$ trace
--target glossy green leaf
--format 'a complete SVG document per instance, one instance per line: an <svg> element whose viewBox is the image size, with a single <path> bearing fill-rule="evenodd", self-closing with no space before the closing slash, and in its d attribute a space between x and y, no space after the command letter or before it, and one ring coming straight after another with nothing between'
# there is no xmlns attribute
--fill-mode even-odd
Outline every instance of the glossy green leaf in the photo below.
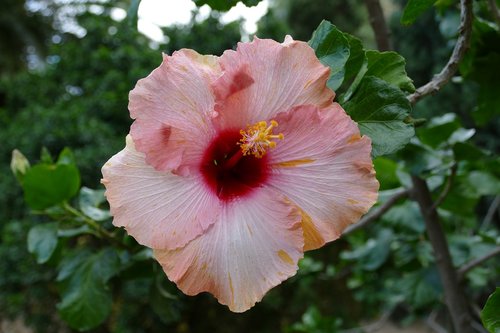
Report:
<svg viewBox="0 0 500 333"><path fill-rule="evenodd" d="M73 165L58 164L52 165L42 164L38 164L29 169L26 173L24 178L23 185L25 199L28 205L34 209L44 209L57 204L69 199L77 193L80 185L80 178L78 169Z"/></svg>
<svg viewBox="0 0 500 333"><path fill-rule="evenodd" d="M386 223L388 223L399 231L405 234L422 234L425 230L425 225L420 212L418 205L414 202L407 201L399 205L394 207L385 214L382 218Z"/></svg>
<svg viewBox="0 0 500 333"><path fill-rule="evenodd" d="M478 203L480 195L474 190L476 189L471 190L467 177L455 177L454 184L451 189L446 198L440 206L443 209L453 213L461 217L472 217L476 215L475 210Z"/></svg>
<svg viewBox="0 0 500 333"><path fill-rule="evenodd" d="M62 300L57 306L62 319L66 321L70 327L82 331L88 330L97 326L105 320L111 311L112 303L112 296L107 284L110 278L118 273L120 266L119 258L115 250L108 248L94 254L86 252L82 255L73 256L64 262L57 280L62 281Z"/></svg>
<svg viewBox="0 0 500 333"><path fill-rule="evenodd" d="M477 107L471 114L476 123L482 127L497 119L500 114L500 94L498 94L500 87L498 80L498 71L495 70L500 62L500 50L498 46L500 43L500 33L497 25L478 17L473 20L473 26L470 49L466 53L463 60L460 64L460 71L463 77L467 80L471 80L477 83L479 91L477 98Z"/></svg>
<svg viewBox="0 0 500 333"><path fill-rule="evenodd" d="M57 163L53 164L47 150L41 155L46 155L43 159L42 163L36 165L28 169L24 177L22 185L26 202L33 209L45 209L60 203L73 197L77 192L80 186L80 175L75 163L74 156L67 147L60 154Z"/></svg>
<svg viewBox="0 0 500 333"><path fill-rule="evenodd" d="M403 14L401 18L401 23L408 25L413 23L419 16L433 5L437 0L409 0L407 4L404 9Z"/></svg>
<svg viewBox="0 0 500 333"><path fill-rule="evenodd" d="M484 171L473 171L467 174L467 179L468 187L472 193L477 193L478 196L487 195L496 195L500 194L500 180L492 174Z"/></svg>
<svg viewBox="0 0 500 333"><path fill-rule="evenodd" d="M53 159L50 153L46 147L42 147L40 155L40 162L43 163L50 164L54 163Z"/></svg>
<svg viewBox="0 0 500 333"><path fill-rule="evenodd" d="M352 251L344 251L341 255L342 259L349 260L357 260L365 270L372 271L378 268L387 260L390 250L390 244L394 237L392 231L388 229L383 229L377 234L376 238L371 238L362 246L358 247Z"/></svg>
<svg viewBox="0 0 500 333"><path fill-rule="evenodd" d="M490 295L481 313L481 319L485 327L489 332L494 333L500 333L500 287L497 287L494 293Z"/></svg>
<svg viewBox="0 0 500 333"><path fill-rule="evenodd" d="M35 226L31 228L28 234L27 243L29 252L35 255L38 264L42 264L46 262L50 259L56 248L58 243L58 237L57 233L58 225L55 221L51 223L45 223Z"/></svg>
<svg viewBox="0 0 500 333"><path fill-rule="evenodd" d="M348 81L354 79L361 69L366 59L365 54L361 40L349 34L344 33L344 35L347 39L349 44L350 52L349 57L345 65L344 85Z"/></svg>
<svg viewBox="0 0 500 333"><path fill-rule="evenodd" d="M375 76L395 86L404 91L411 92L416 91L412 81L408 76L405 69L406 63L405 59L402 56L395 52L382 52L371 50L366 51L367 69L366 76Z"/></svg>
<svg viewBox="0 0 500 333"><path fill-rule="evenodd" d="M430 122L427 123L425 127L421 127L417 129L417 134L420 140L425 144L431 147L436 148L444 143L446 143L449 137L457 130L461 127L459 122L455 114L449 113L442 116L433 118Z"/></svg>
<svg viewBox="0 0 500 333"><path fill-rule="evenodd" d="M175 301L174 293L176 293L175 284L167 280L163 275L159 276L154 276L154 282L150 288L149 299L149 303L152 309L158 316L163 323L170 324L179 320L181 316L180 302ZM172 288L172 291L168 290Z"/></svg>
<svg viewBox="0 0 500 333"><path fill-rule="evenodd" d="M76 228L66 229L59 229L58 232L58 237L65 238L75 237L76 236L86 234L92 234L96 232L87 225L83 225L81 226Z"/></svg>
<svg viewBox="0 0 500 333"><path fill-rule="evenodd" d="M475 146L469 143L458 142L458 143L453 146L453 150L455 158L458 160L477 161L481 159L486 157L486 154L482 150Z"/></svg>
<svg viewBox="0 0 500 333"><path fill-rule="evenodd" d="M372 77L365 77L351 99L343 105L345 109L352 119L357 122L362 134L369 136L372 140L372 155L375 157L393 153L405 146L414 135L414 130L413 125L406 123L405 120L409 115L411 108L410 104L404 94L398 89L378 78Z"/></svg>
<svg viewBox="0 0 500 333"><path fill-rule="evenodd" d="M416 308L420 308L428 305L437 302L441 296L442 292L442 287L437 270L433 265L428 268L409 273L402 277L398 283L401 290L405 295L405 299Z"/></svg>
<svg viewBox="0 0 500 333"><path fill-rule="evenodd" d="M105 200L104 194L104 190L93 190L87 187L83 187L80 191L79 198L79 206L82 212L89 217L96 221L102 221L107 219L111 217L109 210L101 209L99 207Z"/></svg>
<svg viewBox="0 0 500 333"><path fill-rule="evenodd" d="M378 157L373 160L374 166L376 172L376 176L379 181L380 185L380 190L385 190L393 188L400 186L400 184L396 174L397 167L397 163L392 160L382 157Z"/></svg>
<svg viewBox="0 0 500 333"><path fill-rule="evenodd" d="M453 132L452 135L449 137L448 142L449 144L453 145L457 143L462 143L467 141L471 138L473 137L476 132L476 130L474 129L470 129L460 128Z"/></svg>
<svg viewBox="0 0 500 333"><path fill-rule="evenodd" d="M209 5L212 9L220 11L227 11L238 4L236 3L240 2L240 1L247 6L255 6L262 0L194 0L196 6L200 7L204 5Z"/></svg>
<svg viewBox="0 0 500 333"><path fill-rule="evenodd" d="M75 165L76 163L76 161L73 154L70 149L66 147L60 153L57 162L57 164L71 165Z"/></svg>
<svg viewBox="0 0 500 333"><path fill-rule="evenodd" d="M309 44L315 51L316 55L322 63L330 68L330 75L327 86L333 90L335 90L343 83L345 72L345 66L349 58L350 52L349 40L344 35L344 34L328 21L323 21L314 32Z"/></svg>

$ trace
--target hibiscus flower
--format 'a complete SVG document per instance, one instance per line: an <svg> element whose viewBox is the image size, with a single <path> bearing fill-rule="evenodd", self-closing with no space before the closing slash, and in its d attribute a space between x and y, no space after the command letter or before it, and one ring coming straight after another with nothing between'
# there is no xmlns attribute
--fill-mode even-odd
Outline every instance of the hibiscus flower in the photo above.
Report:
<svg viewBox="0 0 500 333"><path fill-rule="evenodd" d="M239 43L237 49L225 51L221 57L199 54L192 50L184 49L163 58L163 63L147 77L139 81L130 94L129 110L134 121L124 149L109 160L102 169L103 179L115 226L124 227L139 243L154 249L154 255L168 276L185 294L194 295L207 290L234 312L243 312L260 300L268 290L295 274L304 251L316 249L338 238L346 226L358 220L376 202L378 185L370 156L372 143L368 137L361 136L357 126L334 99L334 92L326 87L329 69L321 64L308 44L287 37L283 43L255 38L251 43Z"/></svg>

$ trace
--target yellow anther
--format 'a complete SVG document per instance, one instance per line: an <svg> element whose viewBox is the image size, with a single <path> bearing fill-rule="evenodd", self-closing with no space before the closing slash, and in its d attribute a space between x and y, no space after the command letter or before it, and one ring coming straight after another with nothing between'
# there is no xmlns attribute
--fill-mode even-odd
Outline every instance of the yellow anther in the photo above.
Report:
<svg viewBox="0 0 500 333"><path fill-rule="evenodd" d="M242 149L243 155L248 155L253 154L256 158L261 158L265 155L268 148L276 148L276 142L270 140L283 140L285 136L281 133L276 135L271 131L279 125L275 120L271 120L269 127L266 121L261 121L252 126L248 126L247 130L241 130L240 133L243 136L239 143L238 143Z"/></svg>

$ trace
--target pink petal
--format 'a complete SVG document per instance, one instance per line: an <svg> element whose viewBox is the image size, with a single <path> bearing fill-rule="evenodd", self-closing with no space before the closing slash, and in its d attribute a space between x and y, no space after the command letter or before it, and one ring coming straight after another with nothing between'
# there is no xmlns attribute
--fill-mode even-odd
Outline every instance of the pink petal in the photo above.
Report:
<svg viewBox="0 0 500 333"><path fill-rule="evenodd" d="M202 153L199 142L208 142L213 135L213 127L210 122L214 114L214 98L210 83L220 75L220 69L215 56L202 56L192 50L183 49L170 56L164 56L163 63L147 77L138 81L136 86L129 94L129 108L131 116L135 121L130 130L138 151L146 153L146 162L159 170L174 170L181 166L197 164L192 158L199 158Z"/></svg>
<svg viewBox="0 0 500 333"><path fill-rule="evenodd" d="M329 69L320 63L313 50L307 43L293 40L288 36L282 44L276 42L272 40L255 38L252 43L239 43L236 51L229 50L224 52L219 61L224 72L223 77L228 76L225 82L237 77L233 73L246 73L252 80L254 84L246 84L243 89L230 91L231 83L213 87L218 97L216 106L216 110L223 118L217 122L222 122L221 127L234 127L243 128L247 125L263 120L272 119L277 113L286 111L295 106L309 104L325 107L331 103L335 94L325 86L329 75ZM243 86L235 82L235 86Z"/></svg>
<svg viewBox="0 0 500 333"><path fill-rule="evenodd" d="M357 221L376 202L379 185L375 177L375 173L370 155L371 151L371 140L365 136L361 137L357 126L336 102L331 107L321 110L313 106L302 106L280 114L275 118L279 125L279 130L285 137L269 155L273 175L270 179L271 185L299 207L303 216L303 225L305 241L305 250L315 249L337 238L348 225Z"/></svg>
<svg viewBox="0 0 500 333"><path fill-rule="evenodd" d="M117 226L123 226L139 243L153 248L166 249L175 249L183 246L209 228L219 217L221 207L218 198L208 189L203 185L200 176L186 177L177 176L169 172L161 172L146 164L144 154L136 151L131 137L127 135L127 144L124 150L112 157L102 168L103 177L102 182L106 188L106 196L111 208L111 212L114 217L113 224Z"/></svg>
<svg viewBox="0 0 500 333"><path fill-rule="evenodd" d="M245 200L235 201L225 207L220 219L203 235L195 239L183 248L174 251L162 250L155 250L155 256L162 266L170 280L174 281L183 292L189 295L194 295L204 291L212 293L221 303L229 306L230 310L237 312L245 311L261 300L265 293L270 289L296 273L298 260L302 257L303 240L299 214L280 195L268 190L255 191L254 196Z"/></svg>

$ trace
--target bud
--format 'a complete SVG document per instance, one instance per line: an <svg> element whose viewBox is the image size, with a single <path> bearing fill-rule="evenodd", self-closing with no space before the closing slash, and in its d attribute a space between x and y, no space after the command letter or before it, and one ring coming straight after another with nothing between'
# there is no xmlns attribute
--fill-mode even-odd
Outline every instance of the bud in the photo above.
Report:
<svg viewBox="0 0 500 333"><path fill-rule="evenodd" d="M30 164L28 160L19 150L15 149L14 149L12 153L12 157L10 165L11 169L18 181L22 181L22 179L24 176L26 172L30 167Z"/></svg>

